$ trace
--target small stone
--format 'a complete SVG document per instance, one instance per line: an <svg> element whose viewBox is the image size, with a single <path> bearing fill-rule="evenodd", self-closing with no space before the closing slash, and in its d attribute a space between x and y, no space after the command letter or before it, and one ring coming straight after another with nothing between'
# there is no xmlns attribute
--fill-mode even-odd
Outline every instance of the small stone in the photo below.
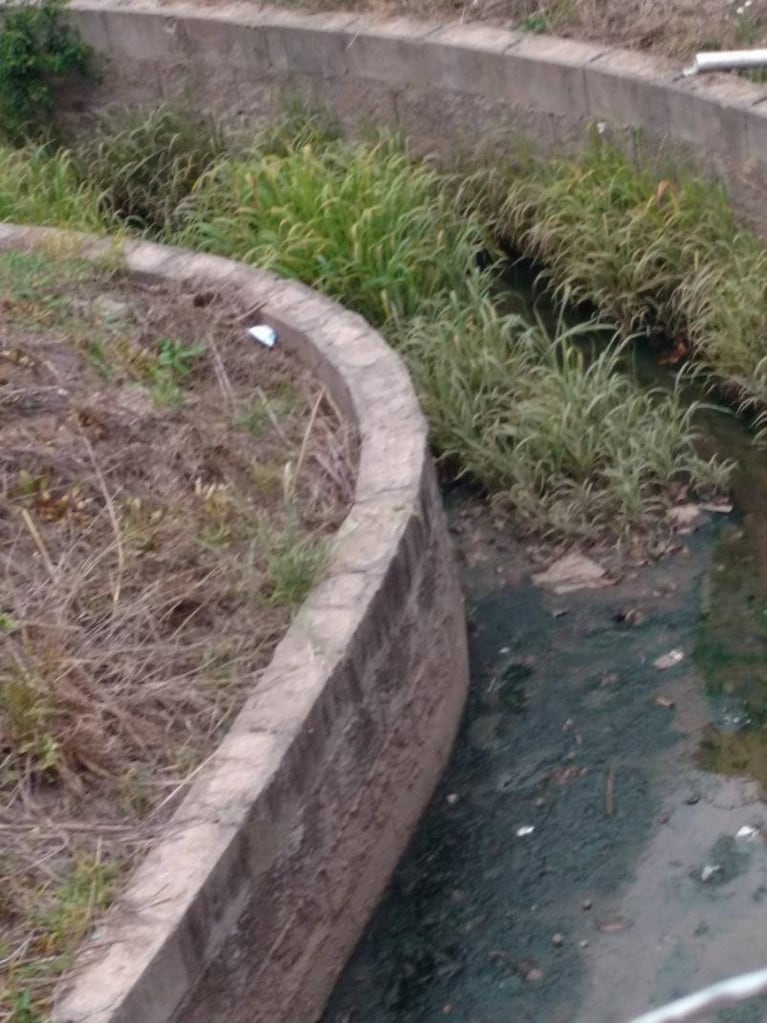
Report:
<svg viewBox="0 0 767 1023"><path fill-rule="evenodd" d="M680 663L684 658L684 652L679 649L673 649L667 653L657 658L652 664L659 670L666 670Z"/></svg>
<svg viewBox="0 0 767 1023"><path fill-rule="evenodd" d="M559 932L552 935L552 942L555 947L561 947L564 943L564 936Z"/></svg>
<svg viewBox="0 0 767 1023"><path fill-rule="evenodd" d="M589 944L588 940L584 939L583 939L579 941L579 947L583 949L588 948Z"/></svg>
<svg viewBox="0 0 767 1023"><path fill-rule="evenodd" d="M593 904L591 899L588 898L583 900L581 904L581 908L585 911L591 910Z"/></svg>
<svg viewBox="0 0 767 1023"><path fill-rule="evenodd" d="M539 982L543 977L543 971L535 966L527 971L524 978L529 983Z"/></svg>
<svg viewBox="0 0 767 1023"><path fill-rule="evenodd" d="M688 805L695 805L700 802L700 794L693 792L685 800Z"/></svg>
<svg viewBox="0 0 767 1023"><path fill-rule="evenodd" d="M455 805L459 801L460 797L458 793L453 792L446 795L446 802L451 806Z"/></svg>
<svg viewBox="0 0 767 1023"><path fill-rule="evenodd" d="M708 864L703 867L700 875L702 883L706 883L722 870L721 866L717 864Z"/></svg>
<svg viewBox="0 0 767 1023"><path fill-rule="evenodd" d="M600 932L608 934L615 934L623 932L627 927L626 921L619 919L603 921L597 925Z"/></svg>

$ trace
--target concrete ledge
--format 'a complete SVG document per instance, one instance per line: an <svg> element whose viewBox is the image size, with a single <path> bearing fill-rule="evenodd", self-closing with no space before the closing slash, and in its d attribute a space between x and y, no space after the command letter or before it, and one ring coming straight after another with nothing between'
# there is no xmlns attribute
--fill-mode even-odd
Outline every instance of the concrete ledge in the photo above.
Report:
<svg viewBox="0 0 767 1023"><path fill-rule="evenodd" d="M590 123L598 120L613 129L609 136L633 152L639 136L648 153L671 151L695 162L701 170L727 180L735 203L767 234L767 90L726 74L683 78L679 64L622 50L539 35L525 35L483 25L437 25L348 14L307 15L247 2L202 4L141 0L73 0L72 7L84 37L109 59L109 72L101 89L68 95L72 111L114 100L131 103L181 99L236 121L260 120L277 112L285 94L299 94L311 104L330 104L348 128L371 120L404 130L417 150L452 157L461 147L472 153L483 143L508 152L523 134L526 147L545 155L582 145Z"/></svg>
<svg viewBox="0 0 767 1023"><path fill-rule="evenodd" d="M427 441L427 429L403 364L366 322L298 284L225 260L141 242L128 242L122 247L128 270L146 277L238 290L244 306L261 306L259 317L277 327L281 343L316 369L335 399L356 422L362 442L354 505L340 530L329 570L298 614L224 741L196 780L156 846L139 867L56 1004L54 1023L273 1023L311 1020L318 1014L406 844L446 762L462 710L468 681L464 614ZM0 224L0 250L61 245L62 232ZM67 234L66 252L92 258L113 250L110 243Z"/></svg>

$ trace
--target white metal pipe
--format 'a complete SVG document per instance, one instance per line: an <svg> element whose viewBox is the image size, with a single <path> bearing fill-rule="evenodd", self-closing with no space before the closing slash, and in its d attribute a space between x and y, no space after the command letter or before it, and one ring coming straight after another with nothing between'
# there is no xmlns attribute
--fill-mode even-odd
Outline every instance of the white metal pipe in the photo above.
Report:
<svg viewBox="0 0 767 1023"><path fill-rule="evenodd" d="M695 994L685 997L658 1009L649 1012L633 1020L632 1023L689 1023L716 1010L732 1006L767 994L767 968L753 972L737 976L711 986Z"/></svg>
<svg viewBox="0 0 767 1023"><path fill-rule="evenodd" d="M756 67L767 64L767 48L727 51L703 52L696 54L693 65L689 68L685 69L684 74L688 76L707 71Z"/></svg>

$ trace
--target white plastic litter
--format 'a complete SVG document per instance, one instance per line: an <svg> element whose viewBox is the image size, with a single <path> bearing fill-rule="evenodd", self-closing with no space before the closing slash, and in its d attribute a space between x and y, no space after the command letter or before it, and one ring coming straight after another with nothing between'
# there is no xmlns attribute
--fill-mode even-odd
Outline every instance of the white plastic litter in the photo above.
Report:
<svg viewBox="0 0 767 1023"><path fill-rule="evenodd" d="M761 834L758 828L748 825L742 825L736 833L736 839L745 840L752 840L756 838Z"/></svg>
<svg viewBox="0 0 767 1023"><path fill-rule="evenodd" d="M654 667L660 670L666 670L681 662L684 658L684 651L677 649L673 649L666 654L659 657L653 663Z"/></svg>
<svg viewBox="0 0 767 1023"><path fill-rule="evenodd" d="M275 346L277 342L277 333L271 326L264 324L259 324L248 328L247 333L252 339L260 343L266 347L271 348Z"/></svg>
<svg viewBox="0 0 767 1023"><path fill-rule="evenodd" d="M525 825L518 827L515 834L519 837L524 837L528 836L534 832L535 828L533 825Z"/></svg>

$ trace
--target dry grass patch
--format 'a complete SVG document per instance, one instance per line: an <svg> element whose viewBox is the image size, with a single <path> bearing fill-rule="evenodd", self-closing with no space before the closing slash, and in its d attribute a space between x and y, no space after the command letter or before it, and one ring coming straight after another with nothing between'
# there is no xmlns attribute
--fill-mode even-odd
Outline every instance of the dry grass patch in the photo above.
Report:
<svg viewBox="0 0 767 1023"><path fill-rule="evenodd" d="M0 1020L29 1023L44 1014L52 986L136 855L144 849L200 764L210 754L325 562L331 535L351 505L355 443L327 395L278 349L266 350L249 339L235 299L134 283L121 274L43 255L0 255L0 406L3 415L0 454L0 945Z"/></svg>
<svg viewBox="0 0 767 1023"><path fill-rule="evenodd" d="M404 16L441 22L455 21L482 22L531 33L548 33L615 46L644 50L685 61L698 49L724 49L765 45L767 41L767 4L766 0L692 0L538 0L361 0L281 0L282 5L314 12L323 10L366 11L378 16Z"/></svg>

